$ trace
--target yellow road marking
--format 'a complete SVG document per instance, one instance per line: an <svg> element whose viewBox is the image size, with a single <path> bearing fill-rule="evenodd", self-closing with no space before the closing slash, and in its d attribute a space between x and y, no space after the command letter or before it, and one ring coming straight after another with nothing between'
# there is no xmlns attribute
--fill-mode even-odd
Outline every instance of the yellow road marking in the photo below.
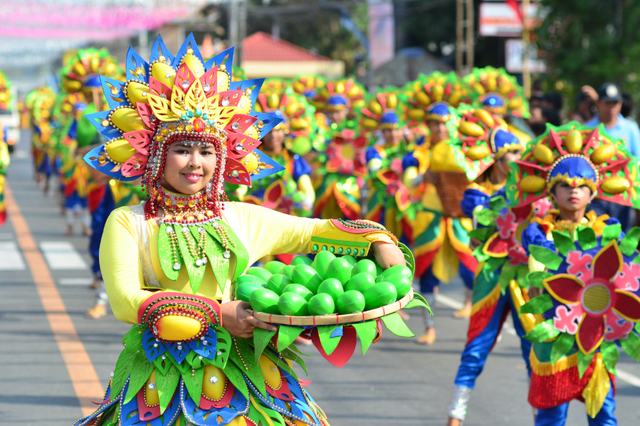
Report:
<svg viewBox="0 0 640 426"><path fill-rule="evenodd" d="M18 242L33 277L34 282L55 339L67 368L74 389L79 401L83 416L91 414L98 407L91 401L101 401L104 394L104 390L92 363L70 317L67 312L63 301L55 285L47 265L32 236L28 226L10 189L9 185L5 185L5 193L8 213L16 234Z"/></svg>

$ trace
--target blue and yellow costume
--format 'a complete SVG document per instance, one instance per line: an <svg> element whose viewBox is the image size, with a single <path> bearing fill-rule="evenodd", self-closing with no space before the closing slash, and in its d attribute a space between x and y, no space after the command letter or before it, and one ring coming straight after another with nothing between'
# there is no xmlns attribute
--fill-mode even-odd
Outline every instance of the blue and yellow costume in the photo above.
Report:
<svg viewBox="0 0 640 426"><path fill-rule="evenodd" d="M535 425L560 425L565 423L569 401L575 399L585 400L590 425L615 425L614 377L619 345L639 361L637 349L640 339L632 328L640 319L640 272L631 260L637 256L638 232L634 231L625 237L617 219L588 212L579 223L568 223L555 211L542 219L535 219L523 231L522 244L529 257L530 273L527 277L529 285L545 289L543 294L529 301L519 311L541 315L541 323L525 336L534 343L530 356L531 369L530 404L538 410ZM573 187L588 186L593 197L638 208L640 201L639 162L623 146L621 141L610 138L603 127L589 129L573 122L561 127L549 126L547 132L528 145L523 157L511 171L507 184L507 194L513 208L527 205L554 192L555 185L562 183Z"/></svg>
<svg viewBox="0 0 640 426"><path fill-rule="evenodd" d="M6 141L6 136L4 131L2 127L0 127L0 226L3 225L6 220L7 213L6 212L6 201L4 196L5 180L5 172L8 167L10 162L10 158L8 148Z"/></svg>

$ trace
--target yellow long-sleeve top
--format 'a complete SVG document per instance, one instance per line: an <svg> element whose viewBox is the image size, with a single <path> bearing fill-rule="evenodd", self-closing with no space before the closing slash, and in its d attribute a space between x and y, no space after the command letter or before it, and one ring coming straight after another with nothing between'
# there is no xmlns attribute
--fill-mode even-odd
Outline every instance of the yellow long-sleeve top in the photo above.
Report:
<svg viewBox="0 0 640 426"><path fill-rule="evenodd" d="M159 228L155 220L145 220L142 205L118 208L108 217L100 247L100 263L109 300L116 319L136 325L139 307L154 290L169 290L187 293L192 293L186 269L182 269L177 280L173 282L165 276L160 265L157 242ZM341 235L350 241L396 243L388 233L375 230L366 234L354 234L339 230L328 220L298 218L255 205L231 202L225 204L222 217L235 233L248 252L250 265L267 255L305 253L313 252L311 237L321 235ZM230 259L229 276L223 293L218 286L212 271L208 265L197 295L227 301L232 293L231 281L236 267L236 259L233 253Z"/></svg>

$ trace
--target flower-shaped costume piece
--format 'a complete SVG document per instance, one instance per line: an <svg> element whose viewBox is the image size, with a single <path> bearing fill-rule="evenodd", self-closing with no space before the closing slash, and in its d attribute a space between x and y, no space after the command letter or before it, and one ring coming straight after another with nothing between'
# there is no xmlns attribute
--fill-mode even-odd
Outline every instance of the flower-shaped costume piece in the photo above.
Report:
<svg viewBox="0 0 640 426"><path fill-rule="evenodd" d="M580 223L566 223L559 218L556 211L546 217L534 220L523 232L523 247L533 257L529 261L533 270L528 277L529 284L546 290L545 294L533 299L520 309L521 313L544 314L544 320L526 336L535 343L531 354L532 376L529 401L536 408L545 409L564 404L575 398L585 398L588 415L595 417L601 410L610 410L604 400L612 397L610 375L615 374L615 362L618 356L615 342L619 341L624 349L636 356L633 348L640 344L640 339L631 330L634 322L640 321L640 301L637 292L640 272L631 261L636 255L638 230L624 237L617 219L589 212ZM507 194L514 209L542 199L560 182L573 186L587 185L596 197L626 205L638 206L637 188L638 160L630 155L620 142L608 136L602 127L588 130L575 122L561 127L550 126L545 134L528 144L522 159L514 164L507 183Z"/></svg>
<svg viewBox="0 0 640 426"><path fill-rule="evenodd" d="M470 89L470 97L473 104L478 107L482 107L495 114L507 114L526 119L530 117L528 102L525 97L523 88L517 82L515 77L508 74L504 68L497 69L490 67L483 68L474 68L473 72L466 76L463 79Z"/></svg>
<svg viewBox="0 0 640 426"><path fill-rule="evenodd" d="M302 155L310 150L311 145L309 137L313 132L315 121L313 114L313 108L309 105L304 97L297 95L289 88L284 89L283 81L279 79L267 79L265 83L270 82L271 91L262 89L257 98L255 110L259 112L271 113L283 120L272 130L283 130L285 139L281 154L276 155L265 148L265 153L284 168L281 172L272 175L267 179L262 179L252 186L243 197L243 201L265 206L289 214L293 214L297 216L310 216L315 198L315 193L310 177L312 170Z"/></svg>
<svg viewBox="0 0 640 426"><path fill-rule="evenodd" d="M391 232L399 238L404 234L402 220L406 210L412 208L409 191L402 180L403 176L402 160L407 151L405 110L403 106L403 99L399 99L398 90L377 92L361 112L361 126L363 130L362 134L371 138L370 145L366 152L366 159L368 171L367 184L370 190L367 200L367 210L366 219L385 224ZM390 140L385 135L384 130L392 130ZM398 141L397 131L401 131L401 137Z"/></svg>
<svg viewBox="0 0 640 426"><path fill-rule="evenodd" d="M231 300L236 281L252 263L268 255L318 252L322 250L366 256L373 242L398 244L396 239L379 225L294 217L245 203L226 203L222 182L245 185L283 169L257 149L263 136L282 121L274 115L252 111L263 79L234 82L224 62L231 63L232 50L225 51L204 63L194 38L190 34L175 57L158 36L148 63L132 49L127 54L126 83L103 77L101 82L110 110L92 114L87 117L109 141L88 153L85 158L93 167L118 180L129 181L141 177L149 198L144 204L116 209L107 221L100 251L105 284L115 316L132 325L103 402L93 414L79 421L76 425L110 425L115 417L122 425L149 424L155 426L193 424L200 426L273 424L279 426L296 425L327 426L326 417L300 385L289 361L300 359L289 349L268 347L269 337L259 349L252 340L231 336L222 323L220 304ZM161 184L167 152L171 143L215 149L215 173L205 189L193 195L170 193Z"/></svg>
<svg viewBox="0 0 640 426"><path fill-rule="evenodd" d="M316 188L317 198L314 208L315 216L323 218L342 217L348 219L355 220L361 217L360 196L360 190L363 184L363 179L366 175L366 155L367 137L359 136L353 129L343 129L335 132L333 139L328 145L326 152L326 161L317 171L318 184Z"/></svg>

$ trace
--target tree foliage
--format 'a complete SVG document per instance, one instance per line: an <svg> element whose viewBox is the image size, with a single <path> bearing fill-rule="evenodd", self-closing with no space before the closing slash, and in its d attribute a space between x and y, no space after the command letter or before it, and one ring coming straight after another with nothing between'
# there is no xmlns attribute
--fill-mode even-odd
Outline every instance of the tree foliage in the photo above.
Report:
<svg viewBox="0 0 640 426"><path fill-rule="evenodd" d="M537 42L541 55L546 57L550 80L558 81L563 80L576 91L583 85L588 84L596 87L605 82L611 81L620 85L623 90L636 95L640 88L640 79L638 75L640 68L640 44L638 38L640 27L640 2L635 0L542 0L542 6L547 14L541 26L536 30Z"/></svg>

